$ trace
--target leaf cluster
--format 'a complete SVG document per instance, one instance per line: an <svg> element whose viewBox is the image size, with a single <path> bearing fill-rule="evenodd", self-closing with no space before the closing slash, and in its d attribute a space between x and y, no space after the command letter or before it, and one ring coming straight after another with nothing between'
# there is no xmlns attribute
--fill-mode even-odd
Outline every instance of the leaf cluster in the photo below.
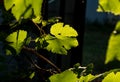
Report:
<svg viewBox="0 0 120 82"><path fill-rule="evenodd" d="M3 37L4 33L2 31L0 34L0 42L3 42L6 56L7 55L11 55L16 58L16 57L22 55L20 54L24 52L26 55L27 53L26 58L30 63L33 67L32 72L30 69L30 74L27 76L31 79L35 78L34 77L39 70L41 77L44 73L49 72L50 75L47 76L50 82L90 82L94 81L98 78L102 78L101 81L104 82L119 82L120 78L119 80L120 74L119 69L111 70L107 72L101 74L95 75L92 74L93 64L91 64L85 67L80 66L79 62L72 67L74 68L71 68L62 72L61 72L59 68L47 58L45 56L38 52L38 50L44 50L44 49L50 52L57 54L67 55L68 50L69 50L73 47L77 47L79 44L77 40L78 33L77 32L74 28L69 25L59 21L60 17L53 17L47 20L43 20L42 13L43 6L44 0L35 0L37 1L31 0L4 0L4 6L6 10L7 11L11 12L14 18L14 22L12 18L13 23L9 22L11 24L7 24L12 31L4 36ZM105 62L106 64L115 59L120 60L120 47L119 49L120 41L120 33L119 35L120 29L120 22L119 20L115 27L115 30L111 34L108 45ZM100 12L110 12L114 14L115 15L120 15L120 9L119 4L120 6L120 1L118 0L99 0L99 3L97 11ZM33 31L29 31L24 29L22 29L22 25L21 24L26 21L24 20L30 21L34 26L33 28L37 29L37 31L39 31L38 35L34 37L30 35L34 35ZM40 59L41 60L46 62L52 66L53 70L43 68L37 64L33 58L27 55L34 54L34 56ZM45 28L50 29L46 32ZM31 47L32 42L34 46ZM23 27L23 28L27 28L25 27ZM46 80L47 79L43 80L46 81ZM37 72L36 71L37 68Z"/></svg>
<svg viewBox="0 0 120 82"><path fill-rule="evenodd" d="M77 31L72 27L69 25L59 21L60 17L51 17L51 18L47 20L43 20L44 17L42 16L43 14L42 10L43 9L44 0L4 0L4 7L6 10L5 12L9 14L9 13L13 15L12 17L13 17L7 25L10 31L6 35L5 37L1 35L5 32L1 32L0 34L1 38L0 37L0 42L3 42L3 47L5 54L6 55L11 56L17 61L21 54L25 54L25 58L31 65L30 70L29 79L31 79L35 77L38 71L40 72L39 74L49 73L50 75L60 72L60 69L53 63L47 58L42 54L37 51L39 51L46 50L51 53L66 55L67 55L68 50L69 50L73 47L77 47L78 45L77 37L78 35ZM47 69L41 66L39 66L36 62L35 63L36 59L30 55L32 54L40 60L46 62L52 66L51 69L53 69L51 72L51 70L47 68ZM36 33L32 30L35 29L36 29L38 33ZM26 23L30 21L31 25L32 26L28 25L30 23ZM49 29L50 30L45 30L45 29ZM24 56L23 59L24 61ZM18 61L21 62L23 61ZM32 45L34 46L31 46Z"/></svg>

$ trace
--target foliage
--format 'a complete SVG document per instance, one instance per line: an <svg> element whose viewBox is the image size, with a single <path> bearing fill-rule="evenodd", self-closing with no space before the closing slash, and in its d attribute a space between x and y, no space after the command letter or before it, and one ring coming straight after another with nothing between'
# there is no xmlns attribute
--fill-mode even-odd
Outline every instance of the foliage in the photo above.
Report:
<svg viewBox="0 0 120 82"><path fill-rule="evenodd" d="M11 16L11 20L7 22L6 20L5 24L6 24L9 31L5 32L4 30L0 32L1 37L0 42L2 42L4 47L3 46L6 55L13 56L16 61L18 61L18 58L22 55L20 54L25 54L25 57L30 64L33 65L33 69L30 70L29 75L24 75L31 79L35 77L36 75L36 70L33 70L35 69L45 71L51 74L51 73L53 74L55 72L48 71L45 69L39 66L37 65L39 64L34 63L34 57L29 56L27 55L33 53L35 57L36 56L41 60L45 61L56 69L55 71L60 72L59 68L55 65L48 59L36 51L41 51L45 49L53 53L67 55L68 49L69 51L72 47L76 47L78 46L78 42L76 36L77 38L78 34L77 32L74 28L67 24L65 24L59 21L60 17L51 17L51 18L47 20L43 20L44 17L41 15L45 14L43 13L44 5L43 7L44 1L45 0L35 0L37 1L31 0L4 0L4 6L7 11L4 12L10 14L10 16L5 18L10 18ZM36 32L34 32L33 33L32 28L37 30L38 34L36 36ZM27 22L31 22L33 25L31 26L27 24ZM33 46L31 47L32 42L34 44L34 48ZM22 57L23 59L23 61L19 61L19 62L23 62L24 61L24 57ZM4 32L5 35L6 33L6 36L2 36ZM46 29L51 29L49 30L44 30ZM26 63L25 61L24 63ZM29 30L30 29L32 30ZM35 36L32 36L33 35Z"/></svg>
<svg viewBox="0 0 120 82"><path fill-rule="evenodd" d="M94 81L100 77L102 82L117 82L119 81L120 73L120 69L116 69L100 74L94 75L92 74L93 64L91 64L85 67L80 66L79 62L73 66L73 68L68 69L62 72L61 72L59 68L47 58L45 56L38 52L44 50L44 49L48 50L49 54L51 52L57 54L62 54L67 55L68 50L69 50L73 47L77 47L79 43L78 44L77 38L78 34L76 30L72 27L69 25L59 21L60 17L53 17L47 20L43 20L43 13L44 5L43 7L44 0L35 0L37 1L29 0L4 0L4 6L7 11L5 12L7 13L11 12L14 18L11 19L12 22L7 22L10 24L7 24L9 31L5 32L4 31L0 31L0 42L2 42L4 46L6 56L7 55L11 55L15 60L19 62L19 58L16 58L22 55L25 55L25 59L29 62L32 67L29 68L29 70L28 75L24 75L23 77L28 77L29 79L33 79L38 73L39 70L40 74L44 80L44 81L57 82L90 82ZM120 36L119 32L120 28L120 23L119 21L116 25L115 29L111 35L109 41L105 63L109 63L109 62L114 60L115 59L120 60L120 47L119 49ZM119 0L99 0L99 3L97 11L100 12L110 12L116 15L120 15L120 10L119 6L120 2ZM34 53L34 56L41 60L46 62L52 66L51 69L53 69L52 71L49 69L45 69L44 66L40 65L40 66L35 62L36 60L30 55ZM31 30L32 27L37 30L38 33L35 32ZM29 26L27 22L29 22L33 24L32 26ZM47 79L45 74L45 76L44 77L44 73L46 74L47 71ZM31 47L32 42L34 46ZM24 59L22 56L22 61L24 61ZM5 33L6 35L2 37ZM23 62L26 63L26 62L27 61ZM28 25L23 25L26 24ZM30 29L27 28L29 27ZM45 30L48 29L50 30Z"/></svg>
<svg viewBox="0 0 120 82"><path fill-rule="evenodd" d="M21 50L23 45L24 45L26 36L27 36L27 32L22 30L18 30L17 32L14 32L9 35L6 39L7 42L8 40L9 44L8 45L14 48L16 52L16 53L13 54L19 54ZM12 54L8 49L6 53L8 55Z"/></svg>
<svg viewBox="0 0 120 82"><path fill-rule="evenodd" d="M114 33L111 33L109 41L107 50L105 63L107 64L108 63L116 59L120 61L120 48L119 47L120 43L120 39L119 41L120 37L119 35L120 27L120 22L119 20L116 24L115 28L113 32ZM120 1L118 0L99 0L99 3L97 11L100 12L107 12L111 13L115 15L120 15L120 5L119 7ZM118 82L119 81L120 73L120 72L117 72L115 73L111 71L112 72L108 74L102 81L103 82Z"/></svg>
<svg viewBox="0 0 120 82"><path fill-rule="evenodd" d="M54 75L49 78L50 80L50 82L69 82L67 81L72 82L88 82L93 80L97 77L93 75L92 75L90 71L91 69L92 71L91 67L93 67L92 64L91 64L86 67L81 67L79 63L78 63L74 65L74 67L64 71L65 72L59 73L61 74L56 74Z"/></svg>
<svg viewBox="0 0 120 82"><path fill-rule="evenodd" d="M112 72L106 76L103 80L102 82L119 82L120 81L120 77L119 79L120 75L120 72L117 72L116 74L113 72Z"/></svg>
<svg viewBox="0 0 120 82"><path fill-rule="evenodd" d="M67 50L71 49L71 47L75 47L78 46L78 42L76 38L74 38L78 35L77 32L73 29L75 28L70 27L69 25L65 25L63 29L63 23L57 23L53 25L52 25L50 29L50 33L53 35L48 34L46 35L43 34L36 38L36 42L40 41L40 44L38 45L43 45L45 44L41 42L45 42L49 44L48 45L41 47L44 48L45 46L45 50L46 49L53 52L53 53L62 54L67 54ZM37 20L41 21L40 20L42 21L41 17L43 16L41 16L42 4L43 0L39 0L35 1L31 0L20 0L22 1L14 0L5 0L4 3L6 10L12 9L11 10L11 12L15 17L18 22L22 20L23 19L33 19L31 20L35 23L42 23ZM14 48L16 51L18 55L20 52L23 41L25 40L27 35L27 31L24 31L18 30L18 33L17 31L9 35L6 39L8 42L11 42L10 46ZM34 15L32 18L31 15ZM42 24L45 25L43 24L44 20L43 20ZM30 7L30 8L27 7L31 6ZM33 17L35 16L36 18ZM41 30L43 29L38 29ZM38 28L40 28L39 26Z"/></svg>
<svg viewBox="0 0 120 82"><path fill-rule="evenodd" d="M119 32L120 28L120 21L118 21L118 24L117 22L114 32L113 30L113 34L112 32L109 40L109 42L108 47L106 55L106 59L105 63L107 63L114 60L115 59L120 60L120 50L119 52L120 48L119 46L120 44L120 36Z"/></svg>
<svg viewBox="0 0 120 82"><path fill-rule="evenodd" d="M99 0L99 3L97 11L100 12L109 12L114 14L115 15L120 15L120 7L119 9L120 5L120 1L118 0Z"/></svg>
<svg viewBox="0 0 120 82"><path fill-rule="evenodd" d="M59 74L54 75L49 78L50 80L50 82L69 82L67 81L72 82L89 82L93 77L94 79L94 76L90 74L86 76L82 76L79 78L77 78L77 75L71 71L69 70L67 70Z"/></svg>
<svg viewBox="0 0 120 82"><path fill-rule="evenodd" d="M52 53L62 54L66 54L67 56L67 50L71 49L71 47L75 47L78 46L78 42L76 38L77 34L78 35L76 31L71 27L69 25L65 25L63 28L63 23L57 23L53 25L52 25L50 29L50 33L52 33L40 39L37 40L41 42L41 43L44 42L48 43L48 45L43 47L49 51L54 52Z"/></svg>
<svg viewBox="0 0 120 82"><path fill-rule="evenodd" d="M119 52L120 48L119 47L120 43L120 39L119 41L120 35L119 33L120 29L120 22L118 21L114 30L113 33L111 33L108 46L107 50L105 63L107 63L114 60L115 59L120 60L120 50ZM118 0L99 0L99 3L97 11L100 12L110 12L114 14L115 15L120 15L120 5L119 7L120 1Z"/></svg>
<svg viewBox="0 0 120 82"><path fill-rule="evenodd" d="M38 18L41 18L41 14L42 4L43 0L35 0L37 1L31 0L4 0L4 4L6 9L7 10L11 9L11 13L14 15L17 20L21 20L22 18L26 19L31 17L32 15Z"/></svg>
<svg viewBox="0 0 120 82"><path fill-rule="evenodd" d="M108 63L114 60L115 59L119 60L120 62L120 47L119 49L120 41L120 35L119 37L120 33L119 35L120 27L120 21L118 21L114 30L113 33L111 33L108 46L107 50L105 63L107 64ZM118 0L99 0L99 3L97 11L100 12L109 12L114 14L115 15L120 15L120 5L119 7L120 1ZM88 81L84 80L77 80L79 79L75 80L75 78L74 79L75 81L72 82L74 82L79 81L77 82L90 82L96 79L96 78L100 78L101 76L104 77L102 81L103 82L119 82L120 74L120 72L117 71L120 71L115 69L113 70L108 71L110 72L106 72L102 74L98 75L93 75L95 76L91 75L89 77L89 73L86 77L88 76L88 78L91 78L91 80L86 80ZM60 78L64 76L62 75L66 75L65 79L67 76L66 74L68 73L64 74L66 71L62 73L57 75L52 75L54 76L50 77L50 80L53 82L59 82L60 79L61 81L62 82L62 80ZM84 71L81 71L78 69L78 66L77 69L78 70L77 73L79 76L80 74L80 79L83 77L86 78L83 76L81 76L81 73ZM65 81L63 82L69 82L67 81L63 80ZM56 79L58 79L59 77L59 80ZM72 75L71 77L73 77Z"/></svg>

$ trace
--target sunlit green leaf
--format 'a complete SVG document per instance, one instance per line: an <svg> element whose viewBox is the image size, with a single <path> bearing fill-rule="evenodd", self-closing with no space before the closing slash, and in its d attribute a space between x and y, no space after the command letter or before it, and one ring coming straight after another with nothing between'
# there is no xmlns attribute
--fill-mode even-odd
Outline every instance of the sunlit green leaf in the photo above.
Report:
<svg viewBox="0 0 120 82"><path fill-rule="evenodd" d="M54 53L63 54L67 54L67 51L66 50L61 43L62 42L58 39L57 39L50 35L49 34L46 38L46 39L49 44L46 48L47 50L53 52Z"/></svg>
<svg viewBox="0 0 120 82"><path fill-rule="evenodd" d="M119 82L120 80L120 72L117 72L116 74L113 72L112 72L106 76L102 81L103 82Z"/></svg>
<svg viewBox="0 0 120 82"><path fill-rule="evenodd" d="M34 13L35 16L38 17L36 16L41 16L41 9L43 1L44 0L32 0L32 6Z"/></svg>
<svg viewBox="0 0 120 82"><path fill-rule="evenodd" d="M50 82L77 82L77 78L76 75L71 71L67 70L59 74L56 74L52 76L48 79L50 79Z"/></svg>
<svg viewBox="0 0 120 82"><path fill-rule="evenodd" d="M120 62L120 32L119 34L120 30L120 20L116 25L115 29L111 35L109 41L106 55L106 59L105 63L107 63L114 60L115 59L119 60Z"/></svg>
<svg viewBox="0 0 120 82"><path fill-rule="evenodd" d="M27 35L27 32L23 30L18 30L20 31L14 32L7 37L6 40L6 41L10 42L9 45L9 46L13 47L16 51L16 54L19 54L24 43L24 41Z"/></svg>
<svg viewBox="0 0 120 82"><path fill-rule="evenodd" d="M78 36L78 34L76 30L68 25L65 25L64 27L64 23L57 23L53 25L52 26L50 30L50 33L58 38L59 38L60 35L60 37L63 36L74 37Z"/></svg>
<svg viewBox="0 0 120 82"><path fill-rule="evenodd" d="M54 52L52 53L63 54L67 54L67 50L71 49L71 47L75 47L78 46L78 42L76 38L72 38L68 37L57 38L53 36L49 35L47 35L45 39L48 44L49 45L45 48L48 50Z"/></svg>
<svg viewBox="0 0 120 82"><path fill-rule="evenodd" d="M113 72L109 74L101 81L104 82L114 82L115 76L114 72Z"/></svg>
<svg viewBox="0 0 120 82"><path fill-rule="evenodd" d="M4 0L4 5L6 9L7 10L8 10L12 7L15 0Z"/></svg>
<svg viewBox="0 0 120 82"><path fill-rule="evenodd" d="M117 73L115 72L120 72L120 68L115 68L117 69L112 69L108 71L106 71L103 75L104 78L106 76L112 72Z"/></svg>
<svg viewBox="0 0 120 82"><path fill-rule="evenodd" d="M50 82L90 82L93 77L94 79L94 76L90 74L86 76L82 76L79 78L77 78L77 74L76 74L71 71L67 70L63 72L62 73L53 75L49 78L50 80Z"/></svg>
<svg viewBox="0 0 120 82"><path fill-rule="evenodd" d="M91 82L91 79L95 77L91 74L90 74L86 76L81 76L78 82Z"/></svg>
<svg viewBox="0 0 120 82"><path fill-rule="evenodd" d="M67 54L67 50L72 49L70 48L78 46L78 42L76 38L78 35L75 29L74 29L68 25L63 26L63 23L57 23L53 25L52 26L50 29L50 33L53 35L48 35L42 40L45 40L48 44L49 45L44 48L47 49L49 51L54 52L52 53L63 54Z"/></svg>
<svg viewBox="0 0 120 82"><path fill-rule="evenodd" d="M25 19L30 18L31 18L31 15L34 15L36 19L36 16L38 20L38 16L39 18L40 16L39 21L41 17L41 12L42 4L43 0L4 0L4 5L6 9L7 10L11 9L13 11L11 11L13 15L14 15L17 20L19 20L23 18Z"/></svg>
<svg viewBox="0 0 120 82"><path fill-rule="evenodd" d="M14 2L13 5L16 5L12 8L12 12L16 19L18 20L21 19L21 16L22 18L25 18L25 19L29 17L32 15L32 8L31 8L31 4L29 2L32 2L32 0L26 0L24 1L24 0L16 0ZM28 1L30 1L28 2Z"/></svg>
<svg viewBox="0 0 120 82"><path fill-rule="evenodd" d="M100 12L110 12L116 15L120 15L120 1L118 0L99 0L99 3L97 11Z"/></svg>

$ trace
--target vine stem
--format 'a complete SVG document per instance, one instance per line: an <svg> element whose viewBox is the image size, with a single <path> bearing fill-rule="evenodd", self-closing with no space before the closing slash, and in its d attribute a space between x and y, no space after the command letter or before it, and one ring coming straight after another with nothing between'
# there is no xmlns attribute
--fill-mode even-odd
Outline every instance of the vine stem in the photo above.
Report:
<svg viewBox="0 0 120 82"><path fill-rule="evenodd" d="M41 35L45 35L45 33L43 29L42 30L42 25L40 28L38 24L37 24L33 21L32 20L33 23L37 28L40 32Z"/></svg>
<svg viewBox="0 0 120 82"><path fill-rule="evenodd" d="M58 72L59 73L62 71L53 63L42 55L40 54L34 49L23 46L23 49L29 52L34 54L35 55L40 59L44 60L45 61L56 69Z"/></svg>
<svg viewBox="0 0 120 82"><path fill-rule="evenodd" d="M42 70L43 71L49 72L49 73L53 74L57 73L55 71L51 72L53 71L49 69L44 69L39 66L33 61L31 57L26 56L28 62L30 62L34 67L38 69L38 71Z"/></svg>

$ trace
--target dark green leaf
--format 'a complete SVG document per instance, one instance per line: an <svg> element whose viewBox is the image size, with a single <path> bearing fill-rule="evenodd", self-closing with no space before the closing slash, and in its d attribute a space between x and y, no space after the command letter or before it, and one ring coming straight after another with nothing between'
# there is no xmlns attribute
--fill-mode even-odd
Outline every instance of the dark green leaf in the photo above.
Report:
<svg viewBox="0 0 120 82"><path fill-rule="evenodd" d="M80 78L81 74L82 73L84 69L79 68L80 66L81 68L80 63L76 63L73 67L73 70L72 70L77 76L77 78Z"/></svg>
<svg viewBox="0 0 120 82"><path fill-rule="evenodd" d="M29 45L29 44L31 41L31 37L28 37L25 42L25 45Z"/></svg>
<svg viewBox="0 0 120 82"><path fill-rule="evenodd" d="M87 74L85 75L91 74L93 69L93 64L88 64L90 65L87 65L85 73Z"/></svg>

